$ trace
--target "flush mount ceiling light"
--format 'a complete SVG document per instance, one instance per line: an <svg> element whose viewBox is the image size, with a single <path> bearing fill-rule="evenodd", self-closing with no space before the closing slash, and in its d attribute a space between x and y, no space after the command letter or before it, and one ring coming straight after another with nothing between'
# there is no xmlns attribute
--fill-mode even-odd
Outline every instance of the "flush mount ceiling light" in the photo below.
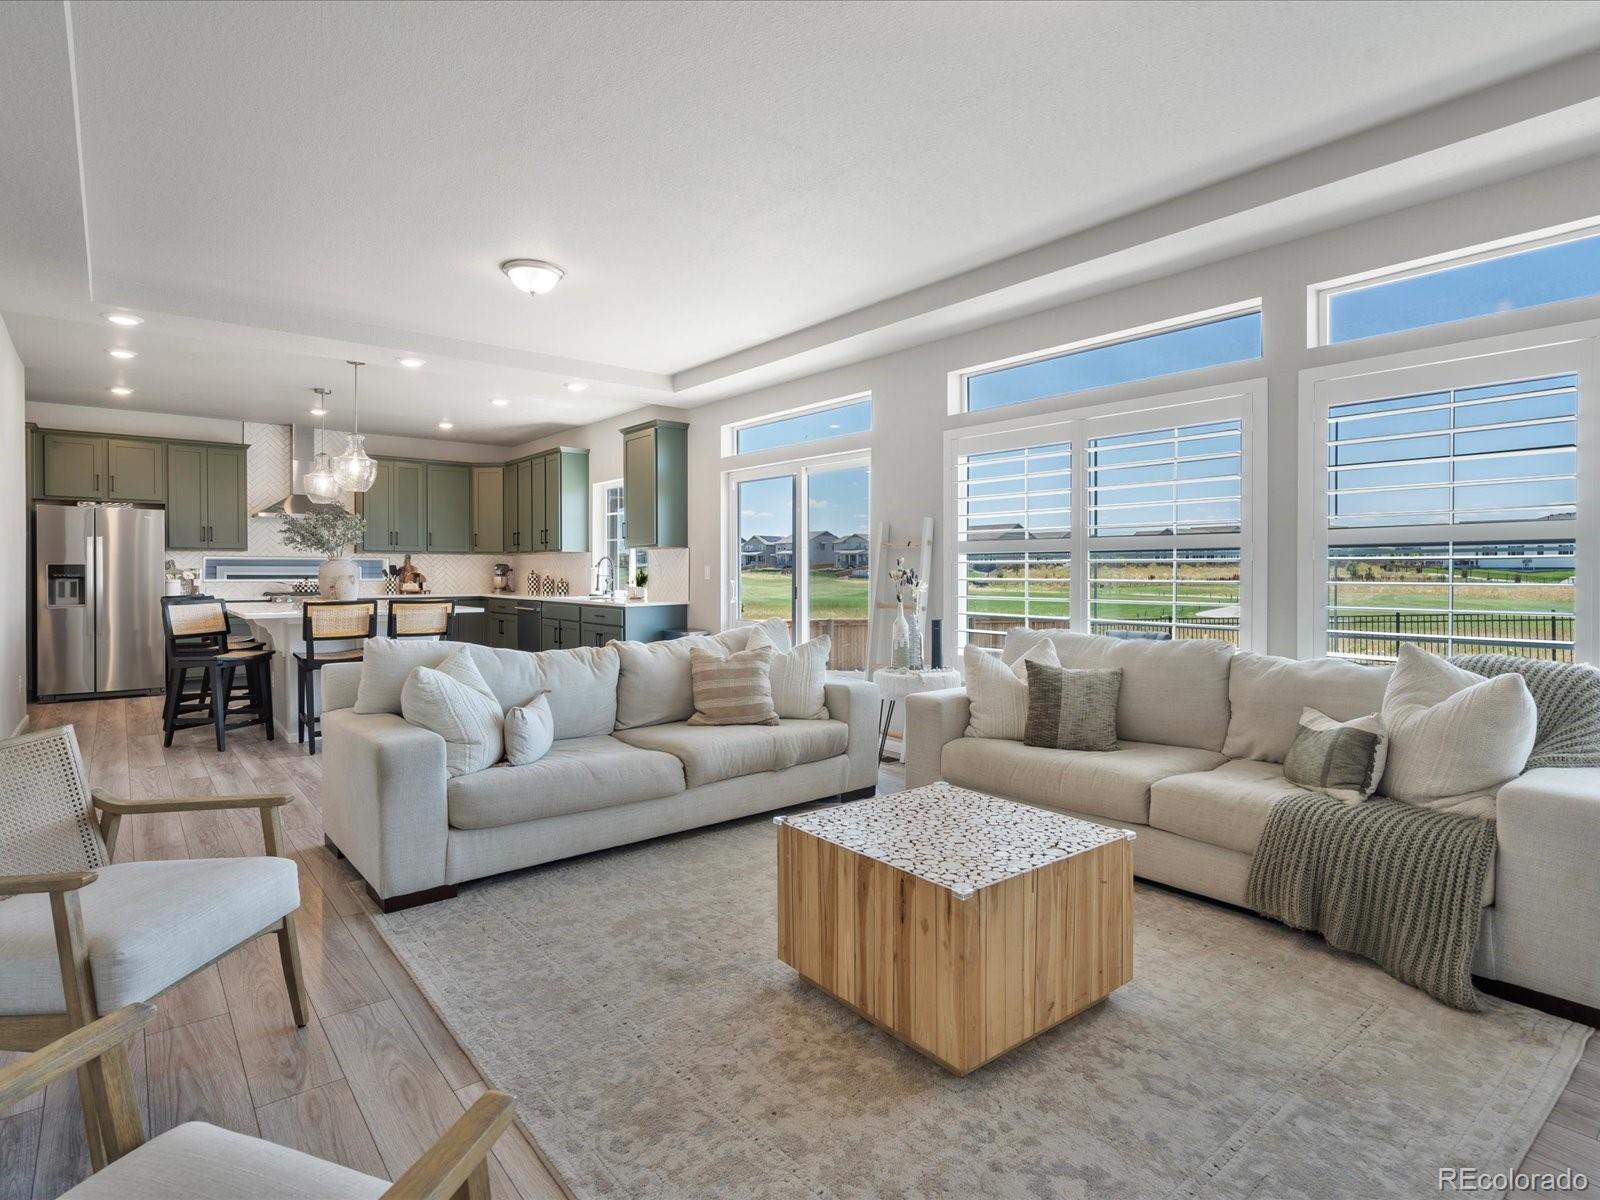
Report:
<svg viewBox="0 0 1600 1200"><path fill-rule="evenodd" d="M367 454L364 448L364 438L359 433L358 394L359 368L366 364L353 360L346 360L353 369L352 405L353 419L352 429L345 452L336 458L332 465L334 476L341 490L366 493L373 486L377 473L377 464Z"/></svg>
<svg viewBox="0 0 1600 1200"><path fill-rule="evenodd" d="M131 313L123 312L112 312L104 314L106 320L112 324L124 327L133 327L143 324L143 318Z"/></svg>
<svg viewBox="0 0 1600 1200"><path fill-rule="evenodd" d="M334 503L340 499L340 487L330 456L320 447L326 431L318 428L318 448L307 471L301 475L301 488L311 499L324 503ZM318 399L311 411L314 416L325 417L327 410L327 398L331 393L331 388L312 388Z"/></svg>
<svg viewBox="0 0 1600 1200"><path fill-rule="evenodd" d="M448 430L453 429L453 422L447 418L439 421L437 427L441 430Z"/></svg>
<svg viewBox="0 0 1600 1200"><path fill-rule="evenodd" d="M503 397L496 397L491 399L490 404L496 407L506 407L510 401Z"/></svg>
<svg viewBox="0 0 1600 1200"><path fill-rule="evenodd" d="M137 352L133 350L125 348L110 348L107 353L112 357L121 360L130 360L137 357Z"/></svg>
<svg viewBox="0 0 1600 1200"><path fill-rule="evenodd" d="M512 259L501 263L500 268L517 288L532 295L543 295L554 289L564 276L563 269L547 261L532 259Z"/></svg>
<svg viewBox="0 0 1600 1200"><path fill-rule="evenodd" d="M587 390L589 384L579 381L570 381L563 385L566 390L577 393Z"/></svg>
<svg viewBox="0 0 1600 1200"><path fill-rule="evenodd" d="M426 360L416 356L405 356L398 360L400 366L407 369L414 370L419 369L425 365Z"/></svg>
<svg viewBox="0 0 1600 1200"><path fill-rule="evenodd" d="M127 397L133 395L133 389L121 385L108 388L111 394L118 397Z"/></svg>

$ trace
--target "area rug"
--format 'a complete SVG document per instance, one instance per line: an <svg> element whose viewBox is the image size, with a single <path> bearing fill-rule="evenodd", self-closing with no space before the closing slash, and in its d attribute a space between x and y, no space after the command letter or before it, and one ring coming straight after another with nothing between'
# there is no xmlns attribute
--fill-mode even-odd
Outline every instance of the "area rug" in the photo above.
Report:
<svg viewBox="0 0 1600 1200"><path fill-rule="evenodd" d="M1590 1029L1502 1001L1480 1015L1455 1011L1308 936L1217 905L1140 884L1135 899L1135 978L1105 1001L965 1078L955 1078L804 982L775 958L775 827L759 818L499 877L464 888L456 899L374 919L490 1081L516 1096L523 1121L576 1197L1130 1197L1413 1197L1437 1193L1440 1167L1472 1167L1488 1174L1516 1169L1577 1063Z"/></svg>

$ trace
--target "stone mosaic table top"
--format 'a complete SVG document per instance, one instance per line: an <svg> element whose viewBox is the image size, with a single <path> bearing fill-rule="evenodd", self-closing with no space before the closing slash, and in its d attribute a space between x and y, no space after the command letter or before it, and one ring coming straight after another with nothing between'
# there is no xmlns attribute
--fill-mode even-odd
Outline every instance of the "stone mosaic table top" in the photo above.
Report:
<svg viewBox="0 0 1600 1200"><path fill-rule="evenodd" d="M961 898L1015 876L1121 839L1134 840L1135 832L1100 825L940 782L919 788L822 810L778 818L774 820L947 888Z"/></svg>

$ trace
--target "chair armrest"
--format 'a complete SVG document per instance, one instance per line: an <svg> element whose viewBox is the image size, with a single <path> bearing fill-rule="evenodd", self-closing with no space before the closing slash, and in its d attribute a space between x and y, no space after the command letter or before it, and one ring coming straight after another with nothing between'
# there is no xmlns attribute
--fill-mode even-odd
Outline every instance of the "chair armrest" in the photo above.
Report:
<svg viewBox="0 0 1600 1200"><path fill-rule="evenodd" d="M319 713L353 707L358 691L363 664L357 662L331 663L321 668Z"/></svg>
<svg viewBox="0 0 1600 1200"><path fill-rule="evenodd" d="M464 1114L406 1171L383 1194L384 1200L450 1200L475 1172L486 1171L486 1159L494 1144L512 1120L514 1113L512 1097L502 1092L488 1091L478 1098Z"/></svg>
<svg viewBox="0 0 1600 1200"><path fill-rule="evenodd" d="M881 693L877 684L858 676L830 674L824 681L824 701L830 718L844 722L848 729L847 753L849 760L846 790L851 791L878 785L879 726Z"/></svg>
<svg viewBox="0 0 1600 1200"><path fill-rule="evenodd" d="M0 876L0 896L45 893L60 893L78 890L97 880L97 873L93 871L74 871L44 874Z"/></svg>
<svg viewBox="0 0 1600 1200"><path fill-rule="evenodd" d="M231 809L262 809L283 807L292 801L291 795L279 793L225 795L203 795L132 800L115 797L95 788L91 793L94 807L103 812L119 816Z"/></svg>
<svg viewBox="0 0 1600 1200"><path fill-rule="evenodd" d="M153 1019L157 1010L153 1004L139 1003L124 1007L72 1031L55 1041L0 1069L0 1111L5 1109L70 1073L118 1048Z"/></svg>
<svg viewBox="0 0 1600 1200"><path fill-rule="evenodd" d="M924 786L942 779L942 753L945 745L964 736L970 719L970 703L964 687L914 694L906 699L905 735L906 739L906 782L908 787Z"/></svg>

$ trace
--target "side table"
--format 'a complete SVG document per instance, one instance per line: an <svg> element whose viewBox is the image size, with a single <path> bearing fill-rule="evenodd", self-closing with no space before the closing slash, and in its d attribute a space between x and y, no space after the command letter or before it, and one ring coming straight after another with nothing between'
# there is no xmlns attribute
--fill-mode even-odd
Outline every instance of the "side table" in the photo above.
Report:
<svg viewBox="0 0 1600 1200"><path fill-rule="evenodd" d="M880 761L895 761L885 757L886 742L896 703L911 695L923 692L942 690L961 686L962 678L960 672L952 669L933 669L917 671L885 668L874 671L873 680L880 688Z"/></svg>

